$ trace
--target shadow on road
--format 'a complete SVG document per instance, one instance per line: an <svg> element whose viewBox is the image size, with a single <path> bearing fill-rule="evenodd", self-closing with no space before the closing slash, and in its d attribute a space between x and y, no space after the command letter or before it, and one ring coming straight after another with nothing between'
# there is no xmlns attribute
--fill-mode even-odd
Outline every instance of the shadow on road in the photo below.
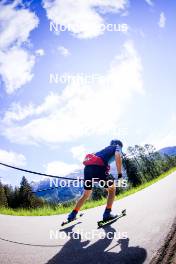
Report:
<svg viewBox="0 0 176 264"><path fill-rule="evenodd" d="M69 240L55 256L46 263L49 264L54 264L58 263L67 264L105 264L109 263L118 264L143 264L147 256L147 253L145 249L138 246L132 247L129 246L129 238L121 239L118 240L116 245L108 249L111 243L115 236L116 231L113 227L109 226L104 228L105 236L94 243L89 245L90 241L89 240L85 241L81 241L81 235L72 231L72 230L75 225L71 226L61 230L65 232L67 235L69 234ZM112 235L110 239L107 235L108 232L111 232ZM118 253L114 252L116 247L118 247L117 252ZM108 251L113 248L113 249L113 253ZM77 239L76 240L74 234L76 234ZM71 232L73 235L70 236Z"/></svg>

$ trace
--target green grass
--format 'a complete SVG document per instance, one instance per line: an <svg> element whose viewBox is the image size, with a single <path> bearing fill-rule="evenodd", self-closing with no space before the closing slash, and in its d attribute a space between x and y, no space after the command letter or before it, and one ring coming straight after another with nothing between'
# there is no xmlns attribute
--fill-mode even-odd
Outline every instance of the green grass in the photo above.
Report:
<svg viewBox="0 0 176 264"><path fill-rule="evenodd" d="M27 210L29 209L18 209L4 208L0 208L0 214L10 215L23 216L46 216L53 215L62 214L70 212L73 208L73 205L68 206L58 205L58 206L54 208L47 206L42 208ZM132 188L120 194L116 197L116 200L124 199L123 198L133 194L144 189L153 184L166 177L173 172L176 171L176 167L175 167L163 174L156 178L137 187ZM100 206L106 203L106 198L102 198L101 200L96 201L90 200L86 202L82 209L86 209L93 208L99 206Z"/></svg>

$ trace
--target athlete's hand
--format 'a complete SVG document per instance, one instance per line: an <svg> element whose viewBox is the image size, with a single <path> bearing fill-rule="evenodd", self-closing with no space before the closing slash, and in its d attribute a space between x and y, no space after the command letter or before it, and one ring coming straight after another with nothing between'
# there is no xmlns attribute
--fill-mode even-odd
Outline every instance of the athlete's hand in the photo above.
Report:
<svg viewBox="0 0 176 264"><path fill-rule="evenodd" d="M122 178L122 173L118 173L118 179Z"/></svg>

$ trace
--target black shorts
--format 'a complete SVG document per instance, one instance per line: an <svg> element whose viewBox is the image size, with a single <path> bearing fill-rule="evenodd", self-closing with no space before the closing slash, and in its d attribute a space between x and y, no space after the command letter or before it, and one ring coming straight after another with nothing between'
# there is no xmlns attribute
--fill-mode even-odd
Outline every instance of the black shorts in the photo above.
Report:
<svg viewBox="0 0 176 264"><path fill-rule="evenodd" d="M98 182L101 187L107 188L113 185L114 181L114 179L112 175L111 175L107 172L107 168L104 166L92 165L88 165L90 166L85 166L84 171L84 189L87 190L91 190L94 184L93 182Z"/></svg>

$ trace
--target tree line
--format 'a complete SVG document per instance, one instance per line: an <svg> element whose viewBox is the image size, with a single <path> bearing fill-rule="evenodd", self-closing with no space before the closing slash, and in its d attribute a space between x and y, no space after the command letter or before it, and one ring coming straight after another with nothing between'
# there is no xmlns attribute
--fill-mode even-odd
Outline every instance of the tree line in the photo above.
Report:
<svg viewBox="0 0 176 264"><path fill-rule="evenodd" d="M36 208L44 206L46 203L44 200L38 197L32 192L32 188L26 178L23 175L20 185L20 187L15 187L14 189L11 185L3 184L2 184L0 180L0 207L7 207L15 209L20 208L25 208L29 209L32 208Z"/></svg>
<svg viewBox="0 0 176 264"><path fill-rule="evenodd" d="M174 167L176 167L176 156L170 156L165 154L161 154L157 151L156 150L153 145L147 144L143 146L136 145L133 147L129 147L126 155L124 155L123 162L125 168L127 172L128 178L129 183L133 186L135 187L141 184L149 181L155 178Z"/></svg>

